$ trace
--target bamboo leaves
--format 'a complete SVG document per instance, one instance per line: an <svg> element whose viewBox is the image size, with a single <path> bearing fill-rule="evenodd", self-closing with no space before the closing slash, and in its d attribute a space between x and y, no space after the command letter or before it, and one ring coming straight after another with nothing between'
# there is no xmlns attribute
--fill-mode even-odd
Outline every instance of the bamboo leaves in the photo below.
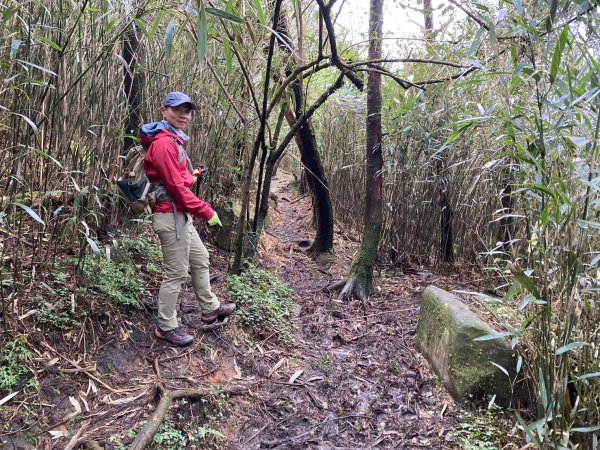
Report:
<svg viewBox="0 0 600 450"><path fill-rule="evenodd" d="M232 12L212 7L206 7L203 0L197 0L196 9L190 7L188 12L197 17L196 20L196 49L199 62L202 66L206 61L207 49L207 45L209 33L209 27L207 18L207 14L238 24L244 23L243 19ZM228 47L224 50L227 60L227 66L231 67L232 54L231 49L231 45L226 36L222 39L224 47ZM227 9L232 9L232 5L228 3Z"/></svg>
<svg viewBox="0 0 600 450"><path fill-rule="evenodd" d="M262 6L261 0L252 0L259 22L262 26L266 26L266 19L263 7Z"/></svg>
<svg viewBox="0 0 600 450"><path fill-rule="evenodd" d="M18 39L13 39L11 43L10 52L10 58L11 60L16 58L17 53L22 43L22 41Z"/></svg>
<svg viewBox="0 0 600 450"><path fill-rule="evenodd" d="M198 8L197 37L197 48L199 63L204 64L206 57L206 53L208 33L206 15L206 9L203 0L198 0Z"/></svg>
<svg viewBox="0 0 600 450"><path fill-rule="evenodd" d="M34 38L39 41L43 43L60 52L62 51L62 47L56 43L56 42L51 39L41 36L36 35Z"/></svg>
<svg viewBox="0 0 600 450"><path fill-rule="evenodd" d="M560 34L559 38L554 50L551 63L550 72L550 83L554 83L559 70L564 50L568 40L568 34L569 30L566 26Z"/></svg>
<svg viewBox="0 0 600 450"><path fill-rule="evenodd" d="M514 332L496 332L486 335L482 336L472 339L475 341L484 341L500 339L513 336Z"/></svg>
<svg viewBox="0 0 600 450"><path fill-rule="evenodd" d="M19 113L13 112L9 113L20 117L29 125L29 126L33 132L33 133L37 133L38 129L34 122L28 117L25 115Z"/></svg>
<svg viewBox="0 0 600 450"><path fill-rule="evenodd" d="M167 58L171 55L173 44L175 27L175 23L174 20L171 20L168 25L166 31L164 40L165 46L165 54Z"/></svg>
<svg viewBox="0 0 600 450"><path fill-rule="evenodd" d="M232 22L238 24L242 24L243 20L239 17L238 16L223 10L215 8L212 8L208 7L210 8L205 8L206 12L206 13L211 14L215 16Z"/></svg>
<svg viewBox="0 0 600 450"><path fill-rule="evenodd" d="M528 291L537 299L541 298L540 292L531 277L528 276L521 268L514 264L509 264L508 268L516 280L522 286Z"/></svg>
<svg viewBox="0 0 600 450"><path fill-rule="evenodd" d="M26 205L18 202L14 204L23 210L34 220L42 225L45 225L45 223L33 209Z"/></svg>
<svg viewBox="0 0 600 450"><path fill-rule="evenodd" d="M21 64L40 70L43 72L53 76L58 76L55 72L51 70L34 63L27 61L19 59L15 60Z"/></svg>
<svg viewBox="0 0 600 450"><path fill-rule="evenodd" d="M573 342L562 346L555 351L556 356L579 349L586 345L585 343L581 342Z"/></svg>

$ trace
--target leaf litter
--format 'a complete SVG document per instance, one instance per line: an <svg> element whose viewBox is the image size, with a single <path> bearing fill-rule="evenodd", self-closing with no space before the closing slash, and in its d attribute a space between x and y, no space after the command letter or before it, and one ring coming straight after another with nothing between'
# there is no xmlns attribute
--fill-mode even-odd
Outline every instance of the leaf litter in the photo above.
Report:
<svg viewBox="0 0 600 450"><path fill-rule="evenodd" d="M458 409L416 349L414 342L421 292L428 284L459 284L449 275L418 276L417 272L397 274L376 273L374 292L368 301L339 301L322 288L346 276L360 239L343 228L335 231L335 253L310 258L305 245L314 236L310 226L311 198L297 195L289 186L290 178L279 177L272 188L277 207L271 208L270 221L257 252L257 265L276 274L294 291L297 329L294 344L283 347L270 337L252 342L236 325L235 315L227 326L202 333L186 322L197 337L188 348L173 348L152 338L155 311L151 308L127 320L95 324L95 342L82 355L75 344L76 336L42 338L38 359L48 361L39 372L40 389L37 407L32 399L19 399L18 393L3 406L15 408L15 417L24 405L37 416L34 429L39 448L63 448L90 441L104 448L115 448L115 435L122 445L129 445L159 403L159 388L180 392L186 389L199 390L220 413L199 415L192 400L179 400L166 417L175 424L204 419L207 430L216 429L224 438L202 448L245 449L422 448L455 448L446 437L456 421ZM226 298L227 254L211 249L213 271L222 276L212 285L219 298ZM190 284L182 290L181 311L187 312L196 308ZM21 438L29 430L18 430L1 436L4 440Z"/></svg>

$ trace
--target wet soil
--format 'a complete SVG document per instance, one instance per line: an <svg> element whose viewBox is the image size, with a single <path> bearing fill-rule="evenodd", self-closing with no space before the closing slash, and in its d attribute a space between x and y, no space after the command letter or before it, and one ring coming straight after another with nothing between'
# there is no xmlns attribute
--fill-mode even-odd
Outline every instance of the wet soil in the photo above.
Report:
<svg viewBox="0 0 600 450"><path fill-rule="evenodd" d="M158 403L158 385L170 390L196 388L207 394L202 402L180 400L172 406L167 418L174 426L194 423L215 436L195 448L252 449L361 449L365 448L436 449L453 448L448 436L458 410L414 346L421 291L431 283L442 287L458 284L454 275L383 270L377 273L373 293L368 302L340 301L323 287L344 277L358 245L358 237L336 226L335 252L313 259L308 255L306 242L312 237L310 198L298 196L289 179L281 175L273 186L274 205L257 256L257 265L276 273L295 292L297 333L293 345L285 347L268 338L261 341L250 340L234 319L225 327L204 333L197 330L191 286L184 287L181 305L188 331L196 333L196 340L188 348L174 348L152 338L154 306L150 295L144 316L110 317L103 323L84 323L86 329L50 339L41 338L36 348L41 394L10 404L14 411L12 430L22 430L1 435L5 448L77 448L84 440L93 440L104 449L126 448L140 429L140 423L153 413ZM226 254L211 248L213 270L220 278L212 285L219 296L226 297ZM22 417L25 412L37 420Z"/></svg>

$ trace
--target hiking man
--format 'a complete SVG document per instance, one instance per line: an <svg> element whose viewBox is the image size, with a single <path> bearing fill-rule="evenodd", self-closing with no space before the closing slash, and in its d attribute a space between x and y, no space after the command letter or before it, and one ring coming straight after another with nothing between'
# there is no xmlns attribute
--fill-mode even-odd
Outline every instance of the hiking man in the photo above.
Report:
<svg viewBox="0 0 600 450"><path fill-rule="evenodd" d="M185 147L190 138L183 132L191 123L192 111L197 108L188 95L181 92L171 92L165 96L160 109L163 121L143 125L140 130L141 143L149 147L144 163L144 168L151 183L159 185L157 198L153 208L152 225L160 240L165 267L158 302L158 325L154 332L156 337L175 345L189 345L193 340L193 336L189 335L179 326L176 309L176 305L181 286L187 278L188 270L191 274L192 285L202 313L201 320L206 325L222 319L232 314L236 308L235 303L221 304L211 290L209 274L209 254L193 225L192 216L201 218L208 222L209 226L222 226L219 217L209 204L196 197L190 189L194 182L194 177L188 168L188 158Z"/></svg>

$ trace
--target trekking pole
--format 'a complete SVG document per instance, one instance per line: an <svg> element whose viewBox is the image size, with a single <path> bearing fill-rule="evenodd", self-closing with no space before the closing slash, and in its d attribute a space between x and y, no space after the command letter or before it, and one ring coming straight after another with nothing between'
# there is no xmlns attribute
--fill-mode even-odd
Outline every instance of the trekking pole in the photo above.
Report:
<svg viewBox="0 0 600 450"><path fill-rule="evenodd" d="M200 191L201 189L201 185L203 182L205 177L206 171L204 164L199 164L198 167L195 172L198 172L195 189L195 196L199 198Z"/></svg>

